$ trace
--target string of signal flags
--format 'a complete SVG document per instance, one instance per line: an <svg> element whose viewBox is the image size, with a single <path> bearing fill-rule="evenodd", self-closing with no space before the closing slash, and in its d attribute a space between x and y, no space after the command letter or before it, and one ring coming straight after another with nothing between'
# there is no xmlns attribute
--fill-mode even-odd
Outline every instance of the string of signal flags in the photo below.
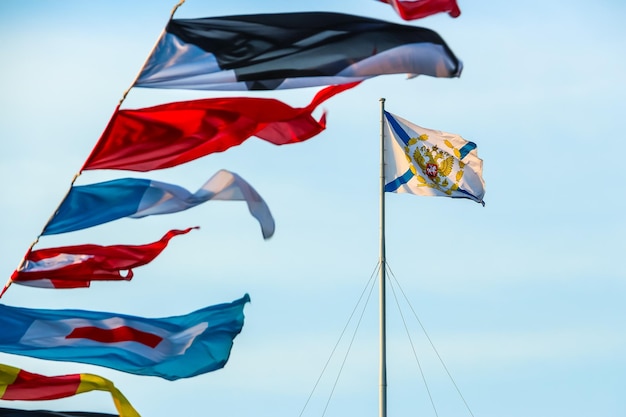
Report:
<svg viewBox="0 0 626 417"><path fill-rule="evenodd" d="M177 185L149 179L125 178L79 186L74 184L83 171L100 170L147 172L173 167L240 145L253 136L279 146L307 141L326 129L326 113L316 120L312 112L321 104L371 78L387 74L407 74L449 78L460 76L463 65L442 38L430 29L347 14L324 12L257 14L186 19L173 18L183 0L173 8L168 23L135 80L125 92L112 117L56 209L28 250L0 294L4 295L12 283L50 289L87 288L92 281L128 281L134 277L134 269L151 262L164 251L172 237L185 235L198 227L167 231L160 240L142 245L113 245L81 244L54 248L34 249L42 237L90 228L123 218L137 219L191 209L208 201L243 201L260 226L264 240L274 236L275 222L267 203L251 184L235 173L222 168L193 193ZM169 380L191 377L225 367L235 338L244 325L244 307L251 299L247 293L239 299L178 316L155 319L104 312L77 310L48 310L1 305L0 351L43 359L96 365L134 374L156 376ZM476 145L456 135L422 128L387 112L385 140L389 140L389 158L395 171L385 172L386 191L468 198L483 204L482 161L476 157ZM120 417L140 416L112 382L96 375L81 374L46 377L0 363L0 400L41 400L61 398L94 390L110 391ZM305 107L297 108L271 98L234 97L172 102L139 109L121 108L131 88L249 91L288 89L323 86ZM440 13L458 17L461 12L455 0L377 0L390 5L405 21ZM35 411L0 408L0 415L13 417L76 416L73 412ZM424 150L447 149L440 167L433 158L415 151L418 140ZM99 413L79 413L96 417L111 416ZM259 43L257 34L262 30L265 41Z"/></svg>

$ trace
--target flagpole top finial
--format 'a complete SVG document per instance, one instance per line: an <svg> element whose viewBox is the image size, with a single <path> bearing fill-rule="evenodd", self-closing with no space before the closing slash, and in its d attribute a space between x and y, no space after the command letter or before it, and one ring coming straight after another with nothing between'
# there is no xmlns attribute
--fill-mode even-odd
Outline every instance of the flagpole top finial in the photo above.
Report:
<svg viewBox="0 0 626 417"><path fill-rule="evenodd" d="M384 97L382 98L381 98L378 100L384 103L386 99Z"/></svg>

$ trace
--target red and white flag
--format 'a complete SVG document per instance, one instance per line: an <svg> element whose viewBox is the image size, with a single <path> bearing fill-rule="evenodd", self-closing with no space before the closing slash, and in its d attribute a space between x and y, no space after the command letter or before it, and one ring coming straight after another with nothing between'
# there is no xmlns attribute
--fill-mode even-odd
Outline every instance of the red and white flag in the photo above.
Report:
<svg viewBox="0 0 626 417"><path fill-rule="evenodd" d="M142 245L120 245L102 246L90 244L43 249L28 252L22 265L11 275L11 282L23 285L48 288L84 288L90 286L91 281L131 280L133 276L133 268L147 264L157 257L165 248L172 237L187 233L196 227L183 230L170 230L158 241Z"/></svg>

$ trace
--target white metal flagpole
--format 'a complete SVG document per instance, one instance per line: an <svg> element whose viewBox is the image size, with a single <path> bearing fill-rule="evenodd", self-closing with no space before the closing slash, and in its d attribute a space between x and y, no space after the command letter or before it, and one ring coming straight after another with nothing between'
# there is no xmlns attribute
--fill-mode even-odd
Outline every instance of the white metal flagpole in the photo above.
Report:
<svg viewBox="0 0 626 417"><path fill-rule="evenodd" d="M380 332L380 360L379 379L380 383L379 400L379 417L386 417L387 413L387 386L386 363L386 269L385 246L385 199L384 188L385 184L384 165L384 107L385 99L381 97L381 130L380 153L380 254L379 258L380 274L379 308L380 318L379 328Z"/></svg>

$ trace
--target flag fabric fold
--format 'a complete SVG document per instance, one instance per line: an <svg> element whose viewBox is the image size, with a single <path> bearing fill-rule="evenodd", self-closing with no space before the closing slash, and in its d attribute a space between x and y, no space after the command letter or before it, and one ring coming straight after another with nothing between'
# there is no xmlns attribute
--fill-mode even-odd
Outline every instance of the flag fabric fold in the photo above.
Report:
<svg viewBox="0 0 626 417"><path fill-rule="evenodd" d="M477 155L476 144L454 134L423 128L388 112L384 112L385 184L385 192L406 193L427 196L445 196L455 198L467 198L484 205L485 185L482 176L482 161Z"/></svg>
<svg viewBox="0 0 626 417"><path fill-rule="evenodd" d="M107 281L130 280L134 277L133 269L151 262L165 249L172 237L185 234L195 228L188 228L184 230L170 230L158 241L143 245L118 245L104 246L89 244L41 249L27 252L23 263L11 276L10 281L18 284L46 288L85 288L90 286L91 281Z"/></svg>
<svg viewBox="0 0 626 417"><path fill-rule="evenodd" d="M300 13L262 14L170 20L154 51L148 58L135 83L134 87L209 90L272 90L348 83L386 74L428 75L435 77L459 77L462 70L462 63L438 34L430 29L396 24L375 19L346 14L323 12L304 12Z"/></svg>
<svg viewBox="0 0 626 417"><path fill-rule="evenodd" d="M137 171L148 171L176 166L215 152L220 152L242 143L251 136L256 136L276 145L295 143L309 139L323 131L327 125L324 113L318 122L312 115L317 106L331 97L356 85L351 84L328 87L318 93L307 107L295 108L275 99L238 97L226 98L216 98L164 104L158 106L133 110L117 110L81 170L108 169L119 169Z"/></svg>
<svg viewBox="0 0 626 417"><path fill-rule="evenodd" d="M100 183L81 186L73 186L53 216L45 227L41 235L52 235L84 229L126 217L133 218L141 218L147 216L174 213L189 209L210 200L245 201L251 214L260 224L263 236L266 240L273 235L275 228L274 220L266 203L251 185L238 175L226 170L220 170L215 174L199 189L193 194L180 186L147 179L124 178Z"/></svg>
<svg viewBox="0 0 626 417"><path fill-rule="evenodd" d="M120 417L140 417L139 413L134 409L130 403L111 381L95 374L73 374L58 376L47 376L31 373L21 369L0 363L0 400L22 400L31 401L59 399L95 390L110 392Z"/></svg>
<svg viewBox="0 0 626 417"><path fill-rule="evenodd" d="M113 414L93 412L64 411L38 410L24 410L0 407L0 417L118 417L118 414Z"/></svg>
<svg viewBox="0 0 626 417"><path fill-rule="evenodd" d="M114 313L79 310L50 310L13 307L0 304L0 352L50 360L75 362L102 366L137 375L156 376L169 380L191 377L222 368L227 363L235 337L241 332L244 321L243 306L251 300L247 294L241 298L232 302L207 307L185 315L153 319Z"/></svg>
<svg viewBox="0 0 626 417"><path fill-rule="evenodd" d="M413 20L422 18L439 13L447 13L454 18L460 16L461 12L456 0L377 0L379 1L391 5L401 18L405 20Z"/></svg>

